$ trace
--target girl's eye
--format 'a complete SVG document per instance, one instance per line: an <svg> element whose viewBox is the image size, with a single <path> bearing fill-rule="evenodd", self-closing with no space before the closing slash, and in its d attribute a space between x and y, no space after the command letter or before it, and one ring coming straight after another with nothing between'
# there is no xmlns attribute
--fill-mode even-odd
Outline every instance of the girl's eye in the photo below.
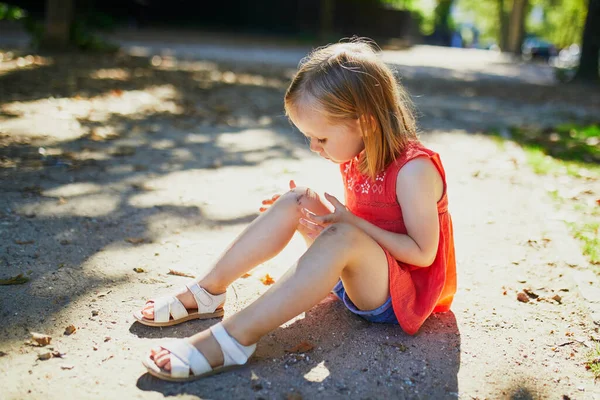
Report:
<svg viewBox="0 0 600 400"><path fill-rule="evenodd" d="M318 143L323 144L326 142L326 139L318 139Z"/></svg>

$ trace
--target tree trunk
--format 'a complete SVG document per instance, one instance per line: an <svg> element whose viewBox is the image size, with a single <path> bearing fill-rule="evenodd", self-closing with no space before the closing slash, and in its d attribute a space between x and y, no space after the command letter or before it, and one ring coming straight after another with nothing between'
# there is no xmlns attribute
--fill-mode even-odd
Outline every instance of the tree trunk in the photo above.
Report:
<svg viewBox="0 0 600 400"><path fill-rule="evenodd" d="M333 29L335 0L320 0L320 36L321 40L327 41L331 37L333 33Z"/></svg>
<svg viewBox="0 0 600 400"><path fill-rule="evenodd" d="M46 7L45 30L41 45L46 48L57 49L65 49L68 47L70 40L70 30L73 16L74 0L46 0Z"/></svg>
<svg viewBox="0 0 600 400"><path fill-rule="evenodd" d="M511 12L508 37L508 51L517 54L521 54L521 48L525 33L525 23L527 6L528 0L514 0Z"/></svg>
<svg viewBox="0 0 600 400"><path fill-rule="evenodd" d="M589 0L588 5L588 10L582 40L580 64L577 72L574 78L575 81L600 82L599 72L600 38L600 0Z"/></svg>
<svg viewBox="0 0 600 400"><path fill-rule="evenodd" d="M452 34L450 25L451 21L451 13L452 5L454 0L437 0L437 4L434 11L434 32L435 44L439 45L448 46L451 44L451 40Z"/></svg>
<svg viewBox="0 0 600 400"><path fill-rule="evenodd" d="M508 39L508 34L507 17L504 6L504 0L498 0L498 12L499 30L498 45L503 52L507 49Z"/></svg>

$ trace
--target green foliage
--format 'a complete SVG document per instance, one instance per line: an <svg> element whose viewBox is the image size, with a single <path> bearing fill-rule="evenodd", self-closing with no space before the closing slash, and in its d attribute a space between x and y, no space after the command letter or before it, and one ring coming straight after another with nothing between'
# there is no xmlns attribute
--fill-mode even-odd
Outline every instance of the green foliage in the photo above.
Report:
<svg viewBox="0 0 600 400"><path fill-rule="evenodd" d="M16 21L25 18L27 14L26 11L18 7L9 5L5 3L0 3L0 21L5 20L12 21Z"/></svg>
<svg viewBox="0 0 600 400"><path fill-rule="evenodd" d="M587 13L587 0L531 0L533 6L541 6L544 12L544 17L542 22L536 25L530 18L527 22L527 31L535 34L548 40L560 48L569 46L574 43L581 43L581 39Z"/></svg>
<svg viewBox="0 0 600 400"><path fill-rule="evenodd" d="M79 50L98 52L113 52L118 50L118 46L112 44L107 42L91 31L90 27L86 20L76 19L71 26L71 41Z"/></svg>
<svg viewBox="0 0 600 400"><path fill-rule="evenodd" d="M410 11L413 18L419 27L421 33L427 35L433 33L434 29L434 16L435 2L425 2L421 0L379 0L381 4L387 5L392 8Z"/></svg>
<svg viewBox="0 0 600 400"><path fill-rule="evenodd" d="M71 42L76 49L80 50L98 52L113 52L119 49L117 46L105 41L92 31L95 29L110 29L114 27L115 23L114 19L106 14L91 11L83 15L77 16L71 26L70 37ZM31 40L31 46L34 48L40 48L44 34L44 22L30 16L23 10L16 7L9 6L4 3L0 3L0 20L19 20L30 36Z"/></svg>
<svg viewBox="0 0 600 400"><path fill-rule="evenodd" d="M516 128L512 130L513 137L519 142L539 149L544 153L558 159L600 164L600 124L583 125L571 124L563 124L551 129L547 129L542 131L530 129Z"/></svg>
<svg viewBox="0 0 600 400"><path fill-rule="evenodd" d="M531 12L526 21L526 32L539 36L551 42L560 48L565 47L573 43L580 43L587 11L587 0L530 0L529 11L538 5L543 11L543 17L541 22L536 24L531 17ZM464 15L456 22L473 22L481 32L481 39L486 40L498 40L500 32L499 15L499 0L456 0L456 6ZM509 15L512 1L504 0L504 12Z"/></svg>
<svg viewBox="0 0 600 400"><path fill-rule="evenodd" d="M586 363L586 369L590 370L596 379L600 379L600 342L595 342L595 349L587 354L588 359Z"/></svg>
<svg viewBox="0 0 600 400"><path fill-rule="evenodd" d="M456 0L456 6L461 12L461 17L457 18L457 23L466 22L472 22L479 29L481 41L493 41L498 42L500 32L498 0ZM505 9L506 3L511 4L509 0L505 0Z"/></svg>

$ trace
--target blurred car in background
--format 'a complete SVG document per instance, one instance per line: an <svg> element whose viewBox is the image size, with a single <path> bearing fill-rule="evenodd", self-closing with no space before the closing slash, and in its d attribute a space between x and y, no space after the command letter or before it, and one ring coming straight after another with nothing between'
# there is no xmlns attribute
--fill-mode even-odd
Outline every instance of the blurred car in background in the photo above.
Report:
<svg viewBox="0 0 600 400"><path fill-rule="evenodd" d="M522 56L524 60L529 61L535 59L540 59L545 61L549 61L553 57L557 56L557 50L555 46L551 43L537 37L529 37L524 40L521 48Z"/></svg>

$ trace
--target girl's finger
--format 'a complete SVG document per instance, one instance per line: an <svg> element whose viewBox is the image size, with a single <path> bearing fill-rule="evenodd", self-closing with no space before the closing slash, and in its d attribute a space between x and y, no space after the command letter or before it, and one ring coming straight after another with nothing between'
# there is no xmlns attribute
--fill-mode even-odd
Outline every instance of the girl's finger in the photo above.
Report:
<svg viewBox="0 0 600 400"><path fill-rule="evenodd" d="M267 210L267 208L263 207L262 207L258 210L261 212L263 212Z"/></svg>
<svg viewBox="0 0 600 400"><path fill-rule="evenodd" d="M280 194L276 194L274 195L273 195L271 200L274 202L275 201L281 196Z"/></svg>
<svg viewBox="0 0 600 400"><path fill-rule="evenodd" d="M326 215L324 216L319 216L304 208L303 211L304 215L306 216L308 220L319 225L322 225L325 220Z"/></svg>
<svg viewBox="0 0 600 400"><path fill-rule="evenodd" d="M319 225L309 221L303 218L300 218L299 221L300 224L307 228L311 230L320 232L323 229Z"/></svg>
<svg viewBox="0 0 600 400"><path fill-rule="evenodd" d="M325 192L325 196L326 200L330 203L336 208L338 208L342 206L341 202L334 196L329 194Z"/></svg>
<svg viewBox="0 0 600 400"><path fill-rule="evenodd" d="M269 199L265 199L267 200L263 200L262 203L264 205L268 205L273 203L273 201Z"/></svg>

